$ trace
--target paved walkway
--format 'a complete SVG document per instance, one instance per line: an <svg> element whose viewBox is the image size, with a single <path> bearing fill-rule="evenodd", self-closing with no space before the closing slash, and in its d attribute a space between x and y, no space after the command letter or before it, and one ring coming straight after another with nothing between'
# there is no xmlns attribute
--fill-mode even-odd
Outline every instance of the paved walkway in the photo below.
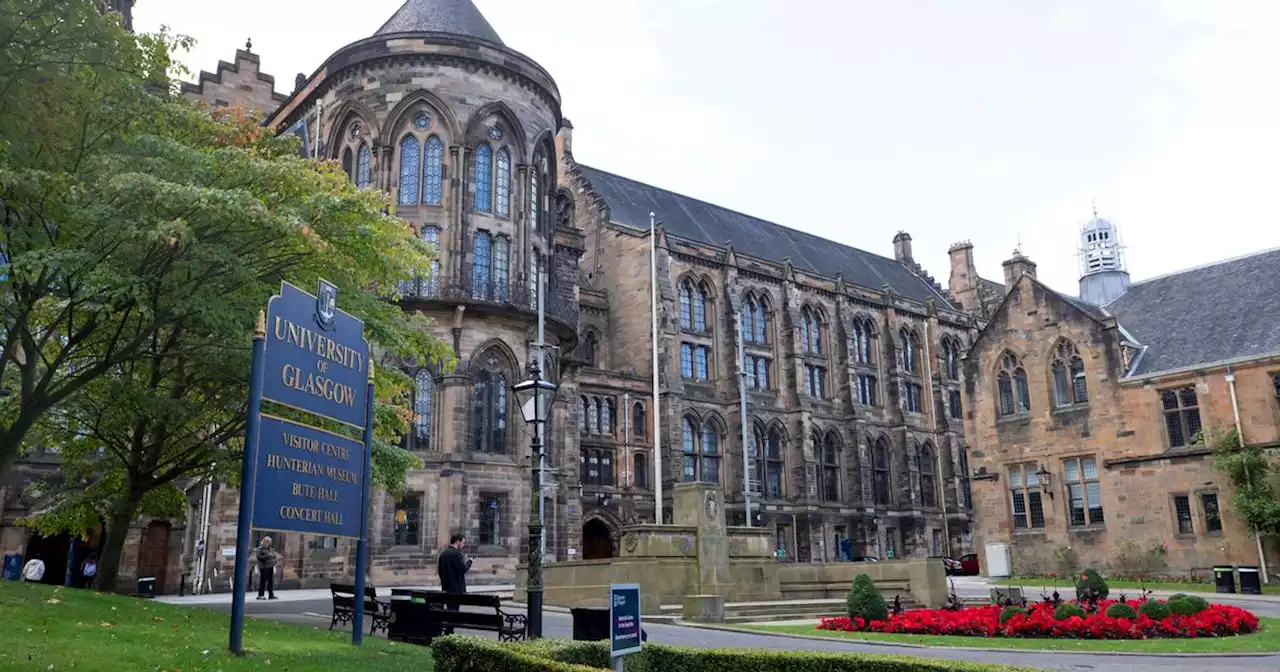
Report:
<svg viewBox="0 0 1280 672"><path fill-rule="evenodd" d="M196 605L216 607L218 605L230 605L232 601L232 592L177 596L170 595L158 596L156 601L178 605ZM323 589L276 590L277 602L300 602L331 601L332 593L327 587ZM514 589L514 585L482 585L468 588L468 592L479 594L511 594ZM410 586L393 586L397 588L437 591L441 590L439 586L408 585ZM257 594L252 592L246 595L247 600L254 601ZM379 586L389 596L390 587Z"/></svg>

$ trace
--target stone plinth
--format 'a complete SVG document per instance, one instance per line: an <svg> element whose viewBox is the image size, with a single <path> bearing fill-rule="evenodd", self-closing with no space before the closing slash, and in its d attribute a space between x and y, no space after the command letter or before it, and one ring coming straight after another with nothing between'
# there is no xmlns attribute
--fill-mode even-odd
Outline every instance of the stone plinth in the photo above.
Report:
<svg viewBox="0 0 1280 672"><path fill-rule="evenodd" d="M688 622L715 623L725 622L725 609L723 596L717 595L686 595L682 604L683 620Z"/></svg>

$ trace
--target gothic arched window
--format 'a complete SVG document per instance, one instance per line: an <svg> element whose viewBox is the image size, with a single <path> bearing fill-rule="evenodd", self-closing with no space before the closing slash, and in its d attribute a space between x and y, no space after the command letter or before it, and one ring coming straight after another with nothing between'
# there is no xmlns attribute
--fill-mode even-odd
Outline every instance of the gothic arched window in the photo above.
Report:
<svg viewBox="0 0 1280 672"><path fill-rule="evenodd" d="M494 241L492 270L493 296L494 300L504 302L509 301L510 287L510 240L505 236L500 236Z"/></svg>
<svg viewBox="0 0 1280 672"><path fill-rule="evenodd" d="M502 363L502 358L493 350L482 356L480 369L473 376L472 429L473 448L476 452L499 453L506 452L506 427L508 412L508 384L505 368Z"/></svg>
<svg viewBox="0 0 1280 672"><path fill-rule="evenodd" d="M584 338L582 344L581 356L586 366L593 368L597 366L597 338L594 332L588 332Z"/></svg>
<svg viewBox="0 0 1280 672"><path fill-rule="evenodd" d="M822 500L830 502L840 502L840 486L839 448L835 432L828 432L821 440L820 446L821 492Z"/></svg>
<svg viewBox="0 0 1280 672"><path fill-rule="evenodd" d="M869 325L865 324L863 320L856 317L853 321L854 348L855 356L857 363L870 365L872 363L871 358L872 351L870 341L870 334Z"/></svg>
<svg viewBox="0 0 1280 672"><path fill-rule="evenodd" d="M495 191L496 213L501 216L506 217L510 215L511 177L511 155L508 149L502 148L497 152L496 169L496 187Z"/></svg>
<svg viewBox="0 0 1280 672"><path fill-rule="evenodd" d="M647 423L645 407L642 402L638 402L633 405L632 422L632 429L636 438L644 439L647 433Z"/></svg>
<svg viewBox="0 0 1280 672"><path fill-rule="evenodd" d="M1030 399L1029 388L1026 373L1018 357L1011 352L1006 351L1001 360L1001 368L997 374L998 410L1000 416L1009 416L1020 413L1026 413L1030 411Z"/></svg>
<svg viewBox="0 0 1280 672"><path fill-rule="evenodd" d="M349 147L344 150L342 156L342 168L348 179L354 181L354 163L352 150Z"/></svg>
<svg viewBox="0 0 1280 672"><path fill-rule="evenodd" d="M422 204L427 205L441 205L443 192L443 143L437 136L431 135L425 143L425 157L423 169Z"/></svg>
<svg viewBox="0 0 1280 672"><path fill-rule="evenodd" d="M707 331L707 315L708 293L704 285L699 284L693 296L693 328L699 331Z"/></svg>
<svg viewBox="0 0 1280 672"><path fill-rule="evenodd" d="M644 453L635 453L633 456L633 481L634 487L641 489L647 489L647 461Z"/></svg>
<svg viewBox="0 0 1280 672"><path fill-rule="evenodd" d="M694 289L691 281L687 279L680 283L679 290L680 326L685 329L692 329L693 325L693 307L692 309Z"/></svg>
<svg viewBox="0 0 1280 672"><path fill-rule="evenodd" d="M900 331L900 341L901 365L905 372L912 375L918 375L919 371L918 354L918 339L914 332L905 328Z"/></svg>
<svg viewBox="0 0 1280 672"><path fill-rule="evenodd" d="M765 299L762 295L755 306L754 331L754 342L762 345L768 343L767 328L767 304Z"/></svg>
<svg viewBox="0 0 1280 672"><path fill-rule="evenodd" d="M540 218L542 214L539 207L540 201L540 190L542 185L539 177L541 158L541 153L539 149L539 153L535 154L534 161L529 170L530 178L530 224L532 229L537 232L542 232L542 227Z"/></svg>
<svg viewBox="0 0 1280 672"><path fill-rule="evenodd" d="M682 441L683 459L682 482L693 482L698 480L698 451L697 447L698 433L697 423L691 417L684 417L682 427Z"/></svg>
<svg viewBox="0 0 1280 672"><path fill-rule="evenodd" d="M417 205L419 192L420 158L420 144L417 138L411 134L406 134L400 144L400 164L399 205Z"/></svg>
<svg viewBox="0 0 1280 672"><path fill-rule="evenodd" d="M492 150L488 144L480 144L476 149L474 164L473 188L474 190L473 203L475 211L490 212L492 207Z"/></svg>
<svg viewBox="0 0 1280 672"><path fill-rule="evenodd" d="M607 435L613 435L615 432L614 420L615 416L615 404L612 398L606 398L601 406L601 410L600 433Z"/></svg>
<svg viewBox="0 0 1280 672"><path fill-rule="evenodd" d="M778 427L771 427L766 435L765 448L765 497L779 499L784 496L783 479L784 460L783 451L783 437L781 431Z"/></svg>
<svg viewBox="0 0 1280 672"><path fill-rule="evenodd" d="M1053 381L1053 396L1055 409L1088 402L1088 398L1083 361L1075 345L1068 341L1062 339L1055 348L1051 369Z"/></svg>
<svg viewBox="0 0 1280 672"><path fill-rule="evenodd" d="M959 380L959 361L961 356L959 343L953 339L945 337L942 341L943 371L948 380Z"/></svg>
<svg viewBox="0 0 1280 672"><path fill-rule="evenodd" d="M802 308L801 323L803 347L804 352L811 354L822 354L822 316L816 311L806 306Z"/></svg>
<svg viewBox="0 0 1280 672"><path fill-rule="evenodd" d="M743 340L747 342L755 342L754 335L755 334L754 323L756 312L756 303L754 297L748 295L745 300L741 312L741 330Z"/></svg>
<svg viewBox="0 0 1280 672"><path fill-rule="evenodd" d="M475 234L473 240L472 297L478 299L487 299L492 296L490 279L491 269L491 251L492 239L487 232L480 231Z"/></svg>
<svg viewBox="0 0 1280 672"><path fill-rule="evenodd" d="M719 429L714 421L709 420L702 425L700 452L702 457L699 469L699 480L706 482L719 483L720 477Z"/></svg>
<svg viewBox="0 0 1280 672"><path fill-rule="evenodd" d="M360 148L357 155L355 183L358 188L365 188L369 187L372 181L372 153L369 145L363 144Z"/></svg>
<svg viewBox="0 0 1280 672"><path fill-rule="evenodd" d="M874 503L881 506L890 504L890 482L889 447L886 439L880 438L873 444L872 451L873 485Z"/></svg>
<svg viewBox="0 0 1280 672"><path fill-rule="evenodd" d="M419 282L419 290L422 296L431 297L437 296L439 292L440 272L440 228L435 226L425 226L422 230L422 239L427 246L433 250L434 255L430 263L429 276Z"/></svg>
<svg viewBox="0 0 1280 672"><path fill-rule="evenodd" d="M414 415L415 437L418 450L426 449L430 447L433 380L431 373L423 368L415 376Z"/></svg>
<svg viewBox="0 0 1280 672"><path fill-rule="evenodd" d="M931 445L926 442L919 451L919 467L922 505L927 508L937 507L937 485L935 474L934 452Z"/></svg>

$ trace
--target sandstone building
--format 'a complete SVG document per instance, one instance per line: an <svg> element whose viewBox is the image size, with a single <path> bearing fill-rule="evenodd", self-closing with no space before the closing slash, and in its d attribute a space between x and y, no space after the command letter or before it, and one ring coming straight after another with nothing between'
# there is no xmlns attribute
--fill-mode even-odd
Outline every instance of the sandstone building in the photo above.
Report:
<svg viewBox="0 0 1280 672"><path fill-rule="evenodd" d="M1230 508L1232 492L1224 476L1214 471L1205 439L1238 427L1246 445L1280 446L1280 335L1274 315L1275 296L1280 292L1280 251L1273 250L1131 283L1124 265L1115 225L1096 216L1081 229L1080 299L1064 295L1036 280L1035 264L1018 253L1006 263L1006 291L964 360L967 439L971 448L976 547L981 555L988 544L1008 544L1014 573L1062 573L1069 563L1123 571L1126 556L1164 547L1165 572L1206 576L1210 566L1220 563L1259 565L1258 546ZM1267 544L1268 566L1275 567L1274 548Z"/></svg>
<svg viewBox="0 0 1280 672"><path fill-rule="evenodd" d="M575 162L572 133L551 73L508 46L469 0L409 0L374 35L339 49L310 76L299 75L290 96L279 95L250 48L182 89L188 97L214 105L238 105L261 111L271 130L299 135L307 155L338 162L358 185L387 191L397 213L440 253L430 276L406 280L400 288L402 306L432 318L434 335L453 346L459 366L447 372L394 361L417 380L414 428L404 445L424 459L400 501L377 493L371 514L372 578L381 585L435 581L435 555L454 530L468 534L476 562L473 581L509 582L523 556L530 497L529 432L512 402L509 386L527 377L534 360L560 387L549 426L546 523L549 562L616 555L620 525L655 519L655 480L665 483L666 517L673 483L698 480L723 484L729 523L768 526L787 560L833 561L845 545L851 555L883 558L968 553L970 509L962 415L960 361L980 323L957 306L913 257L909 234L893 236L894 258L882 257ZM183 527L173 523L168 588L188 569L223 590L231 569L238 492L216 486L191 488L191 514ZM353 554L346 541L300 535L274 535L284 554L284 585L315 585L349 573ZM650 246L656 247L660 407L652 397ZM538 291L545 291L545 348L538 347ZM739 412L739 381L747 387L747 418ZM192 550L205 539L203 562ZM747 367L739 372L739 341ZM748 514L745 489L756 507Z"/></svg>

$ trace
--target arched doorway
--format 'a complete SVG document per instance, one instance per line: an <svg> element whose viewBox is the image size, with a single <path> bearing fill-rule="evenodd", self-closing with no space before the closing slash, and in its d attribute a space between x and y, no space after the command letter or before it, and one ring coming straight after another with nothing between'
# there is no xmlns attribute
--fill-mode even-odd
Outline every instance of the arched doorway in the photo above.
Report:
<svg viewBox="0 0 1280 672"><path fill-rule="evenodd" d="M612 533L607 524L598 518L592 518L583 525L583 560L607 559L613 557Z"/></svg>

